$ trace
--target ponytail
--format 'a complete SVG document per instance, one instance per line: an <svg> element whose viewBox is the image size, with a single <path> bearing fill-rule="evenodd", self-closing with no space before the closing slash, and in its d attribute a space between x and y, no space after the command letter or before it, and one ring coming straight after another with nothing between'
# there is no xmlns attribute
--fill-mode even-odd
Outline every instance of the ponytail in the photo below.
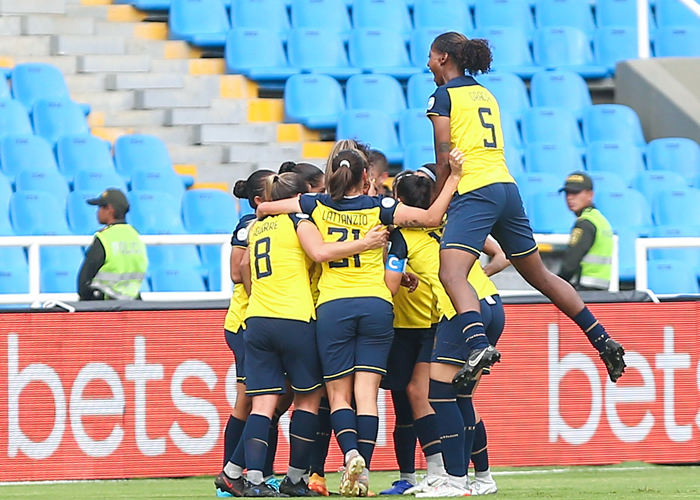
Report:
<svg viewBox="0 0 700 500"><path fill-rule="evenodd" d="M340 201L352 188L361 186L363 178L363 174L367 168L367 160L363 153L354 149L346 149L341 151L333 158L327 182L327 189L334 201Z"/></svg>
<svg viewBox="0 0 700 500"><path fill-rule="evenodd" d="M438 52L447 53L461 72L476 75L489 72L493 57L488 41L484 39L469 39L465 36L456 32L448 32L440 35L435 39L432 45L432 49Z"/></svg>
<svg viewBox="0 0 700 500"><path fill-rule="evenodd" d="M297 163L290 161L286 161L279 167L279 174L288 173L293 173L297 174L308 184L310 189L321 189L324 184L324 175L323 171L314 165L309 163Z"/></svg>
<svg viewBox="0 0 700 500"><path fill-rule="evenodd" d="M245 180L237 180L233 189L233 195L240 199L247 199L249 202L252 208L256 208L255 197L264 197L265 181L267 177L275 173L269 170L259 170L254 172Z"/></svg>
<svg viewBox="0 0 700 500"><path fill-rule="evenodd" d="M280 174L274 174L270 175L265 179L264 194L265 201L275 201L290 198L308 191L308 185L298 174L291 172L287 172Z"/></svg>

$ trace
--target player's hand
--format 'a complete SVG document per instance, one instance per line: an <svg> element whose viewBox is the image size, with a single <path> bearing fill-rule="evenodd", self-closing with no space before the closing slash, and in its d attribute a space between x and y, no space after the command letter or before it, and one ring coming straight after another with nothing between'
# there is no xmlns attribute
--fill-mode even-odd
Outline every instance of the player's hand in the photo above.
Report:
<svg viewBox="0 0 700 500"><path fill-rule="evenodd" d="M408 293L413 293L417 288L419 284L419 278L415 274L408 272L404 272L402 275L401 286L408 288Z"/></svg>
<svg viewBox="0 0 700 500"><path fill-rule="evenodd" d="M363 239L366 245L366 250L370 250L385 247L388 241L389 233L388 229L384 226L378 225L369 230L366 234Z"/></svg>
<svg viewBox="0 0 700 500"><path fill-rule="evenodd" d="M450 175L457 177L462 177L462 166L464 162L464 156L462 152L458 148L454 148L449 155Z"/></svg>

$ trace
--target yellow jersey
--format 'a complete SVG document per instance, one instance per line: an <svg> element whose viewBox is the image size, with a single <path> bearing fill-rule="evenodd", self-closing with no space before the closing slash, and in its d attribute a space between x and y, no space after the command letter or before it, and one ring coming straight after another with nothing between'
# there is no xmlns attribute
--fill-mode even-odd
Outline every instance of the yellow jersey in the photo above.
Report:
<svg viewBox="0 0 700 500"><path fill-rule="evenodd" d="M408 263L421 280L428 283L437 300L437 308L440 318L444 317L450 319L457 314L439 278L440 229L407 228L396 228L390 235L390 242L389 253L386 268L393 271L398 271ZM485 274L478 259L468 274L468 280L476 292L479 300L498 293L498 291L493 283Z"/></svg>
<svg viewBox="0 0 700 500"><path fill-rule="evenodd" d="M494 183L513 183L514 181L508 170L504 153L504 145L499 106L494 96L471 76L462 76L451 80L438 88L429 99L427 115L447 116L450 120L450 132L451 148L458 147L464 155L463 173L458 188L458 193L463 194Z"/></svg>
<svg viewBox="0 0 700 500"><path fill-rule="evenodd" d="M310 284L309 273L312 263L301 246L296 231L297 225L309 220L309 216L302 214L284 214L267 217L257 221L251 227L249 233L249 243L251 278L251 293L245 318L262 317L308 321L315 319L315 311Z"/></svg>
<svg viewBox="0 0 700 500"><path fill-rule="evenodd" d="M335 201L327 194L305 194L300 197L300 203L303 214L310 215L326 242L336 242L362 238L369 230L378 225L388 225L392 223L395 210L398 202L391 197L359 195ZM381 298L391 303L392 296L384 280L384 258L383 247L361 253L336 261L322 263L322 271L318 286L320 292L317 305L333 300L346 298L373 297Z"/></svg>
<svg viewBox="0 0 700 500"><path fill-rule="evenodd" d="M242 283L234 284L234 290L225 319L224 328L233 333L237 333L243 323L248 302L248 295ZM231 246L236 247L247 248L248 230L250 225L254 222L256 218L254 214L247 214L240 219L233 233L231 241Z"/></svg>
<svg viewBox="0 0 700 500"><path fill-rule="evenodd" d="M435 302L431 287L427 282L421 280L419 285L413 293L409 293L406 287L400 286L398 292L393 296L394 306L394 328L413 329L419 329L430 328L433 323L437 323L439 318L435 317L434 308ZM404 271L416 274L408 265Z"/></svg>

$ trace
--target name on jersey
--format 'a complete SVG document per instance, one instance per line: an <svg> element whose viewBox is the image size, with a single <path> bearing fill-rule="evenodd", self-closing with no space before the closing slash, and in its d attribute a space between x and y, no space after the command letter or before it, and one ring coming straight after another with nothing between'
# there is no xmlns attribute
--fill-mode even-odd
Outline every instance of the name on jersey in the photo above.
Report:
<svg viewBox="0 0 700 500"><path fill-rule="evenodd" d="M325 221L337 224L360 226L366 226L368 223L368 218L367 214L358 214L329 211L324 211L322 218Z"/></svg>
<svg viewBox="0 0 700 500"><path fill-rule="evenodd" d="M479 90L475 90L477 91L470 91L469 94L471 98L474 101L485 102L489 102L492 100L491 99L490 95L486 92Z"/></svg>
<svg viewBox="0 0 700 500"><path fill-rule="evenodd" d="M263 233L267 231L275 230L277 227L277 220L272 221L259 221L254 225L253 237Z"/></svg>

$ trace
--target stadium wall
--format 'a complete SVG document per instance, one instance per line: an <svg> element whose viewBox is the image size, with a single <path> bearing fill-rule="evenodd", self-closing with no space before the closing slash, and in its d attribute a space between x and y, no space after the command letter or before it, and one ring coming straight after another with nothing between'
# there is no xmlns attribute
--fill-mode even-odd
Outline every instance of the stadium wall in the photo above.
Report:
<svg viewBox="0 0 700 500"><path fill-rule="evenodd" d="M0 462L0 481L186 476L217 473L221 466L223 426L235 401L235 365L224 341L222 329L225 310L177 310L57 313L0 313ZM611 384L598 357L576 327L549 304L506 305L507 327L499 345L504 359L482 383L475 402L488 427L492 464L513 466L603 464L634 460L662 463L699 462L700 456L700 302L593 304L591 309L627 348L628 371L618 385ZM380 433L372 468L394 469L392 437L393 415L389 396L381 392ZM276 468L283 471L288 458L288 419L284 417ZM327 468L336 471L342 458L334 442Z"/></svg>

